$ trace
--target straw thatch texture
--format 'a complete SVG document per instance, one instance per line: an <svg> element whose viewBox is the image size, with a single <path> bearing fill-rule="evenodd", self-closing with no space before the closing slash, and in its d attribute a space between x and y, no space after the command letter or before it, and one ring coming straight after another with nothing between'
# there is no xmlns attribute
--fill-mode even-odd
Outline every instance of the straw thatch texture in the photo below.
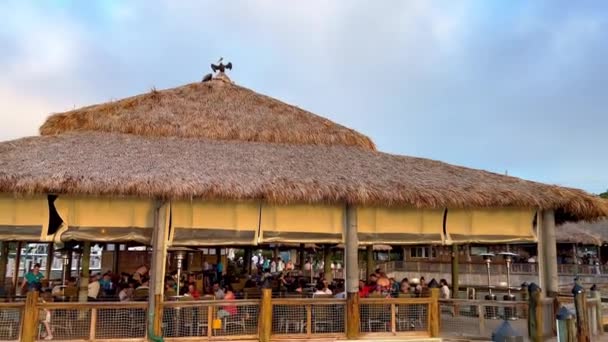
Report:
<svg viewBox="0 0 608 342"><path fill-rule="evenodd" d="M587 222L567 223L556 227L556 237L558 242L567 243L578 243L598 245L608 242L608 219L604 219L596 222Z"/></svg>
<svg viewBox="0 0 608 342"><path fill-rule="evenodd" d="M176 138L150 138L124 134L87 132L25 138L0 144L0 192L25 193L64 193L94 195L127 195L168 198L263 199L273 203L345 203L390 206L410 206L422 208L434 208L523 207L555 209L559 220L595 219L608 214L606 202L583 191L537 183L484 171L455 166L433 160L393 155L351 147L275 144Z"/></svg>
<svg viewBox="0 0 608 342"><path fill-rule="evenodd" d="M148 93L113 102L91 106L64 113L55 114L48 118L40 129L41 135L54 135L74 131L94 131L124 133L153 137L172 136L186 138L206 138L216 140L230 140L296 144L353 146L369 150L375 150L374 142L364 135L309 112L236 85L222 77L205 83L194 83L179 87L160 91L154 90Z"/></svg>

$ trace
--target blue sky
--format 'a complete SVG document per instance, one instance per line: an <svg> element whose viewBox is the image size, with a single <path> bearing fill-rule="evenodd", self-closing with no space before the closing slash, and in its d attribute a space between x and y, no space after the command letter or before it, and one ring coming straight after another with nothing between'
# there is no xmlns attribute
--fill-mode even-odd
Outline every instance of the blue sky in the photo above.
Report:
<svg viewBox="0 0 608 342"><path fill-rule="evenodd" d="M223 55L236 65L230 77L239 84L312 111L369 135L383 151L430 158L554 184L577 187L597 193L608 189L607 135L608 131L608 1L360 1L356 0L330 1L78 1L74 0L18 1L0 1L0 141L34 134L48 114L145 92L154 87L162 89L200 80L209 71L208 64Z"/></svg>

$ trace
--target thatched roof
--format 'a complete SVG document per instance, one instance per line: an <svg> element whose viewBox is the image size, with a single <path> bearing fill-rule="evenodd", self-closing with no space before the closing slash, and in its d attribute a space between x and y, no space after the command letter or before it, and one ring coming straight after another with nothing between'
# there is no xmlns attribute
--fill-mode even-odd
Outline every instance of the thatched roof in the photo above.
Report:
<svg viewBox="0 0 608 342"><path fill-rule="evenodd" d="M387 154L354 147L277 144L165 137L153 138L117 133L82 132L48 136L33 137L0 143L0 192L23 193L65 193L90 195L135 196L169 198L261 199L274 203L310 203L317 202L431 208L522 207L557 209L558 220L594 219L608 214L608 207L603 200L579 190L542 184L479 170L456 166L432 160Z"/></svg>
<svg viewBox="0 0 608 342"><path fill-rule="evenodd" d="M54 135L69 132L93 131L123 133L154 137L204 138L208 139L316 145L340 145L357 147L368 150L375 150L375 145L369 138L362 134L304 110L234 84L225 76L204 83L200 82L160 91L154 90L144 94L108 103L95 105L50 116L40 129L41 135Z"/></svg>
<svg viewBox="0 0 608 342"><path fill-rule="evenodd" d="M156 91L118 101L88 107L51 116L40 129L42 136L26 138L0 143L0 192L25 194L42 193L180 198L247 200L263 200L274 203L348 203L361 205L410 206L421 208L445 208L516 207L555 209L558 221L592 219L608 215L608 206L605 201L579 190L537 183L484 171L451 165L437 161L380 153L368 137L308 112L236 85L223 76L204 83L195 83L172 89Z"/></svg>
<svg viewBox="0 0 608 342"><path fill-rule="evenodd" d="M588 222L566 223L556 227L556 236L557 242L566 243L579 243L597 245L601 245L604 243L608 242L608 219L604 219L596 222Z"/></svg>

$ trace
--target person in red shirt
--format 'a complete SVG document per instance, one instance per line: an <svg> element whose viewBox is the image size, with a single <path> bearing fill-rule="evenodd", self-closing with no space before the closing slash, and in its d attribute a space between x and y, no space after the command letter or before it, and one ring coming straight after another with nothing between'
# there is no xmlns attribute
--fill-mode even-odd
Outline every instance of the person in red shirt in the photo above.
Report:
<svg viewBox="0 0 608 342"><path fill-rule="evenodd" d="M237 307L234 305L224 305L218 312L218 317L221 319L229 316L233 316L237 315L238 311ZM235 295L231 288L229 286L226 290L225 297L224 295L224 300L230 300L232 301L236 299Z"/></svg>
<svg viewBox="0 0 608 342"><path fill-rule="evenodd" d="M199 300L200 298L200 294L196 288L195 283L189 283L188 286L188 291L186 295L191 297L195 300Z"/></svg>
<svg viewBox="0 0 608 342"><path fill-rule="evenodd" d="M368 288L363 280L360 280L359 283L359 296L360 298L364 298L368 297L369 293L369 286Z"/></svg>

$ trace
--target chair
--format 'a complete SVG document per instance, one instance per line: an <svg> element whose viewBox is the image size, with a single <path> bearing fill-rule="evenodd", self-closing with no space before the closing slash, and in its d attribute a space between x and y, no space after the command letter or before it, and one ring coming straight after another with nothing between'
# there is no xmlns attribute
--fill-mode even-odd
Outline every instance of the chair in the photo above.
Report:
<svg viewBox="0 0 608 342"><path fill-rule="evenodd" d="M321 331L330 332L332 328L334 322L329 311L334 308L330 305L316 305L312 304L312 314L314 333ZM318 328L320 327L325 327L325 330Z"/></svg>
<svg viewBox="0 0 608 342"><path fill-rule="evenodd" d="M149 296L149 288L136 288L133 295L133 300L136 301L147 301Z"/></svg>
<svg viewBox="0 0 608 342"><path fill-rule="evenodd" d="M77 300L78 296L78 288L74 286L66 286L63 290L63 296L69 300L69 301L73 301Z"/></svg>
<svg viewBox="0 0 608 342"><path fill-rule="evenodd" d="M245 288L244 290L243 288L244 298L245 299L260 299L262 295L261 290L257 288Z"/></svg>
<svg viewBox="0 0 608 342"><path fill-rule="evenodd" d="M379 304L372 304L367 306L368 312L368 316L367 321L369 332L373 332L373 326L378 325L382 326L384 331L388 331L388 327L387 323L391 324L390 323L390 306ZM385 298L385 296L379 293L372 293L368 298Z"/></svg>
<svg viewBox="0 0 608 342"><path fill-rule="evenodd" d="M197 307L188 307L182 308L183 327L188 329L188 336L207 336L206 332L208 327L208 311L206 307L199 306Z"/></svg>
<svg viewBox="0 0 608 342"><path fill-rule="evenodd" d="M227 316L223 318L223 325L222 325L224 333L226 332L228 326L231 326L229 325L240 327L244 333L246 332L245 315L241 314L240 309L235 316Z"/></svg>

